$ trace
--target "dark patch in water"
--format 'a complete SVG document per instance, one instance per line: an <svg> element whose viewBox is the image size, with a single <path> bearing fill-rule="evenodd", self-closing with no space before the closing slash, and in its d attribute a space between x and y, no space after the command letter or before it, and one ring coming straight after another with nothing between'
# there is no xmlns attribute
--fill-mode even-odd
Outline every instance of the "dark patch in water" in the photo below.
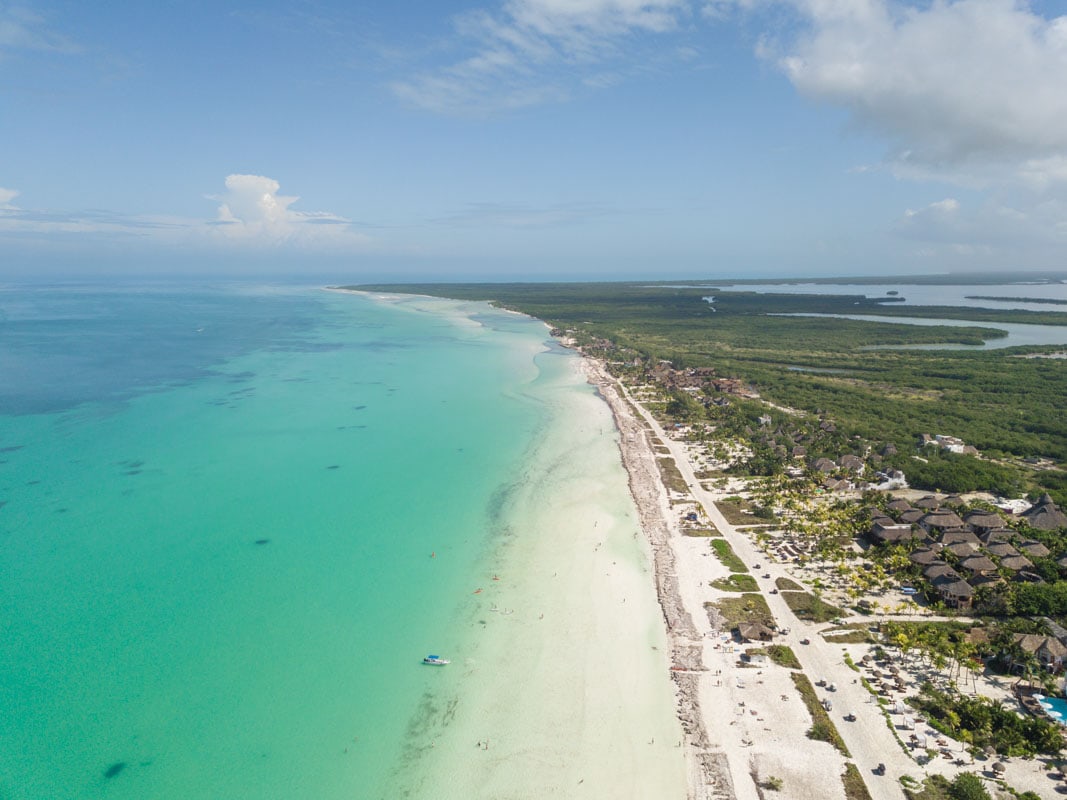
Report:
<svg viewBox="0 0 1067 800"><path fill-rule="evenodd" d="M268 538L263 538L255 540L254 545L265 545L272 541Z"/></svg>
<svg viewBox="0 0 1067 800"><path fill-rule="evenodd" d="M40 484L42 480L36 479L25 482L27 486Z"/></svg>
<svg viewBox="0 0 1067 800"><path fill-rule="evenodd" d="M126 467L130 469L137 469L144 466L145 462L142 460L127 460L118 462L118 465Z"/></svg>
<svg viewBox="0 0 1067 800"><path fill-rule="evenodd" d="M24 445L16 445L10 446L0 447L0 453L4 453L13 452L23 449Z"/></svg>
<svg viewBox="0 0 1067 800"><path fill-rule="evenodd" d="M1 509L8 504L9 501L5 500L1 500L3 501L0 501L0 509Z"/></svg>
<svg viewBox="0 0 1067 800"><path fill-rule="evenodd" d="M329 470L334 470L339 469L339 465L331 465L326 468Z"/></svg>
<svg viewBox="0 0 1067 800"><path fill-rule="evenodd" d="M116 762L108 767L104 772L104 779L112 779L119 775L127 766L127 762Z"/></svg>
<svg viewBox="0 0 1067 800"><path fill-rule="evenodd" d="M61 507L56 509L56 513L67 513L70 509L66 507Z"/></svg>
<svg viewBox="0 0 1067 800"><path fill-rule="evenodd" d="M365 405L356 405L358 406L354 406L354 410L358 410L357 411L366 409L368 407Z"/></svg>
<svg viewBox="0 0 1067 800"><path fill-rule="evenodd" d="M138 475L142 473L142 469L130 469L122 473L128 476Z"/></svg>
<svg viewBox="0 0 1067 800"><path fill-rule="evenodd" d="M229 376L229 381L235 383L246 381L256 377L256 372L244 371L243 372L235 373Z"/></svg>

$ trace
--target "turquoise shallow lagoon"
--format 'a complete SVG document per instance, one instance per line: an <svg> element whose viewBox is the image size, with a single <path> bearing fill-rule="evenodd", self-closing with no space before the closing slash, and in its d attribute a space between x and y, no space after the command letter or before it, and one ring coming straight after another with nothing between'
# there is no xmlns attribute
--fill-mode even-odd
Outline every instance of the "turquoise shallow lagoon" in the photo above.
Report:
<svg viewBox="0 0 1067 800"><path fill-rule="evenodd" d="M515 315L440 301L388 303L307 287L6 288L0 298L0 586L0 798L339 798L387 796L405 762L405 748L426 697L458 673L420 666L426 652L454 655L465 645L457 618L508 526L500 511L530 445L551 421L549 412L521 391L539 376L538 360L573 358L554 350L542 324Z"/></svg>

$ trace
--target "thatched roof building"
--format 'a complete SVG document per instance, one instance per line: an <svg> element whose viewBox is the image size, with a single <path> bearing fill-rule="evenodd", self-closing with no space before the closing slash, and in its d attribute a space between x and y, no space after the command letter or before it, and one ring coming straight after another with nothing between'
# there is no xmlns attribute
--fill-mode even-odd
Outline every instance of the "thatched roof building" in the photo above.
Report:
<svg viewBox="0 0 1067 800"><path fill-rule="evenodd" d="M1067 517L1053 501L1050 495L1045 494L1038 503L1022 515L1033 528L1044 530L1054 530L1067 527Z"/></svg>
<svg viewBox="0 0 1067 800"><path fill-rule="evenodd" d="M979 533L1004 527L1004 520L998 515L994 513L985 511L973 511L965 515L964 519L966 523Z"/></svg>
<svg viewBox="0 0 1067 800"><path fill-rule="evenodd" d="M963 528L965 523L958 515L951 511L947 510L937 510L927 514L920 520L919 524L928 531L942 531L946 529Z"/></svg>

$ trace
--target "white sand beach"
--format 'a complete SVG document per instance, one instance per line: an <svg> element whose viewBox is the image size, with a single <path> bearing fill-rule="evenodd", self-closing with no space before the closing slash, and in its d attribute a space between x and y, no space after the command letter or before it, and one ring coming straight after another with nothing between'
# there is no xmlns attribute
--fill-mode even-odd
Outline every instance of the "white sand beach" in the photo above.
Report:
<svg viewBox="0 0 1067 800"><path fill-rule="evenodd" d="M424 731L413 731L412 770L397 781L403 796L449 798L682 798L687 794L682 730L676 715L660 609L651 577L651 560L628 494L608 408L592 393L575 389L585 380L575 369L578 359L569 359L571 375L557 385L532 387L535 401L555 404L561 423L548 427L524 474L507 499L504 514L512 533L493 558L491 574L473 576L469 609L471 652L449 654L454 661L441 676L452 698Z"/></svg>

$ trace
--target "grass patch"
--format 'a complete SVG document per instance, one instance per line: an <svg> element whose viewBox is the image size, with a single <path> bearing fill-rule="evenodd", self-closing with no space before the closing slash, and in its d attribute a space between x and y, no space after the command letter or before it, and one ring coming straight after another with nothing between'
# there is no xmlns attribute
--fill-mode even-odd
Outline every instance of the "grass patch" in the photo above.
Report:
<svg viewBox="0 0 1067 800"><path fill-rule="evenodd" d="M866 629L857 629L836 629L824 632L822 634L824 640L829 643L842 644L858 644L865 643L872 644L876 642L875 637Z"/></svg>
<svg viewBox="0 0 1067 800"><path fill-rule="evenodd" d="M711 538L714 537L721 537L722 535L713 525L712 527L702 528L683 528L682 532L684 536Z"/></svg>
<svg viewBox="0 0 1067 800"><path fill-rule="evenodd" d="M656 459L662 481L667 488L672 491L683 494L689 494L689 488L685 480L679 470L673 458L660 456Z"/></svg>
<svg viewBox="0 0 1067 800"><path fill-rule="evenodd" d="M846 797L849 800L873 800L859 770L853 762L846 762L845 767L845 771L841 777Z"/></svg>
<svg viewBox="0 0 1067 800"><path fill-rule="evenodd" d="M726 498L716 501L715 505L731 525L749 525L758 524L762 521L752 513L753 509L750 503L740 498Z"/></svg>
<svg viewBox="0 0 1067 800"><path fill-rule="evenodd" d="M713 550L720 561L733 573L747 573L749 570L742 560L735 554L730 545L725 539L714 539L710 543Z"/></svg>
<svg viewBox="0 0 1067 800"><path fill-rule="evenodd" d="M816 622L827 622L840 616L843 612L836 607L807 592L786 591L781 593L781 596L789 607L799 619Z"/></svg>
<svg viewBox="0 0 1067 800"><path fill-rule="evenodd" d="M917 788L913 784L903 785L905 797L909 800L952 800L950 793L950 783L943 775L935 774L926 778Z"/></svg>
<svg viewBox="0 0 1067 800"><path fill-rule="evenodd" d="M727 626L731 629L744 622L760 622L769 627L777 624L762 594L746 593L736 597L727 597L705 605L717 608Z"/></svg>
<svg viewBox="0 0 1067 800"><path fill-rule="evenodd" d="M776 587L781 591L804 591L804 587L796 582L784 577L780 577L776 579Z"/></svg>
<svg viewBox="0 0 1067 800"><path fill-rule="evenodd" d="M710 582L711 586L722 591L735 592L758 592L758 586L755 578L747 574L734 574L727 577L714 580Z"/></svg>
<svg viewBox="0 0 1067 800"><path fill-rule="evenodd" d="M807 732L808 738L830 743L847 758L851 756L834 724L826 711L818 700L813 686L807 676L802 673L793 672L791 677L813 720L812 728Z"/></svg>
<svg viewBox="0 0 1067 800"><path fill-rule="evenodd" d="M766 648L768 655L774 664L791 669L801 669L801 666L795 654L789 646L773 644Z"/></svg>

